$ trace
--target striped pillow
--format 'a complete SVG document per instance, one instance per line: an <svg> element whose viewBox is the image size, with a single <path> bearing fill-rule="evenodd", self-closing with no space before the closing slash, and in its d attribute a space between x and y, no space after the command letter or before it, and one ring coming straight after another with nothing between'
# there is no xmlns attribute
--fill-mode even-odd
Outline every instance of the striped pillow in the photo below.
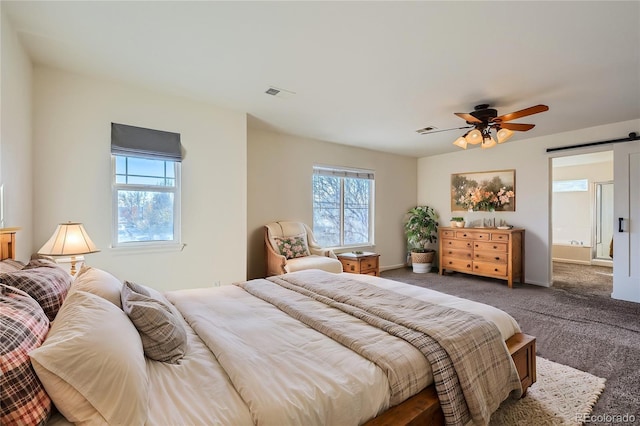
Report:
<svg viewBox="0 0 640 426"><path fill-rule="evenodd" d="M145 355L149 358L158 361L176 364L185 355L187 347L187 337L186 330L179 313L163 296L149 288L125 280L121 293L122 308L134 324L140 335Z"/></svg>
<svg viewBox="0 0 640 426"><path fill-rule="evenodd" d="M0 282L19 289L25 292L39 303L50 321L53 321L65 298L72 282L72 276L54 262L42 259L31 260L23 269L8 273L0 274Z"/></svg>
<svg viewBox="0 0 640 426"><path fill-rule="evenodd" d="M10 425L39 424L44 422L50 415L52 408L52 403L43 386L39 380L31 364L28 352L40 346L47 334L50 322L40 306L27 293L15 288L0 284L0 372L0 425Z"/></svg>
<svg viewBox="0 0 640 426"><path fill-rule="evenodd" d="M1 261L0 262L0 273L14 272L18 270L20 270L25 266L22 262L12 259L5 259Z"/></svg>

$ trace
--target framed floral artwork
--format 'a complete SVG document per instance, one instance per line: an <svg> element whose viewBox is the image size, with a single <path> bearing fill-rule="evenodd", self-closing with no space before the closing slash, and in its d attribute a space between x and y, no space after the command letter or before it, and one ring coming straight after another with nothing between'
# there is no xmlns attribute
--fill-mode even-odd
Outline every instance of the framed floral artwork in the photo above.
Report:
<svg viewBox="0 0 640 426"><path fill-rule="evenodd" d="M507 170L451 174L451 211L515 211L515 202L516 198L515 189L515 169Z"/></svg>

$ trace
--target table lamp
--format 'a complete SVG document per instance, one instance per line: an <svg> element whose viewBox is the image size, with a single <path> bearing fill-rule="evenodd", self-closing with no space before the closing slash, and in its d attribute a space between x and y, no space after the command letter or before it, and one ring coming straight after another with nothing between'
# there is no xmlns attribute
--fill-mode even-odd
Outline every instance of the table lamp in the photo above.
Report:
<svg viewBox="0 0 640 426"><path fill-rule="evenodd" d="M71 222L59 224L51 237L39 250L38 254L54 256L71 256L71 275L75 275L76 271L76 256L79 255L100 252L92 241L81 223Z"/></svg>

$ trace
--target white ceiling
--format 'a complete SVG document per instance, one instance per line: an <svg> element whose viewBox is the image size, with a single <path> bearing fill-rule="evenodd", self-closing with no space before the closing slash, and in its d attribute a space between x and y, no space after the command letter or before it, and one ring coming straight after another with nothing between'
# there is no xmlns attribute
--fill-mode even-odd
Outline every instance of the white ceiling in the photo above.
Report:
<svg viewBox="0 0 640 426"><path fill-rule="evenodd" d="M415 130L431 125L443 129L466 125L454 112L470 112L476 104L489 103L502 114L539 104L549 105L550 111L513 121L537 125L528 133L518 133L506 143L525 143L528 138L640 118L640 2L589 1L583 2L520 1L376 2L213 2L127 1L14 2L2 0L2 13L7 12L26 50L35 63L113 79L200 100L248 113L250 125L317 139L418 157L459 150L450 143L464 132L460 130L420 136ZM271 85L295 93L284 98L272 97L263 92Z"/></svg>

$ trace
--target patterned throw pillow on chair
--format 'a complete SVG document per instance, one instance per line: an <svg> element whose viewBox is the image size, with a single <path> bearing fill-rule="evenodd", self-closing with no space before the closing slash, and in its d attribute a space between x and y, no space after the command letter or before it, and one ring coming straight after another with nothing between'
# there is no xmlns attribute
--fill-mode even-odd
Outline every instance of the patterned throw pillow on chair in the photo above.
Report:
<svg viewBox="0 0 640 426"><path fill-rule="evenodd" d="M281 255L285 256L287 259L291 259L300 257L309 256L310 254L307 244L305 234L301 234L296 236L284 237L275 236L274 239Z"/></svg>

